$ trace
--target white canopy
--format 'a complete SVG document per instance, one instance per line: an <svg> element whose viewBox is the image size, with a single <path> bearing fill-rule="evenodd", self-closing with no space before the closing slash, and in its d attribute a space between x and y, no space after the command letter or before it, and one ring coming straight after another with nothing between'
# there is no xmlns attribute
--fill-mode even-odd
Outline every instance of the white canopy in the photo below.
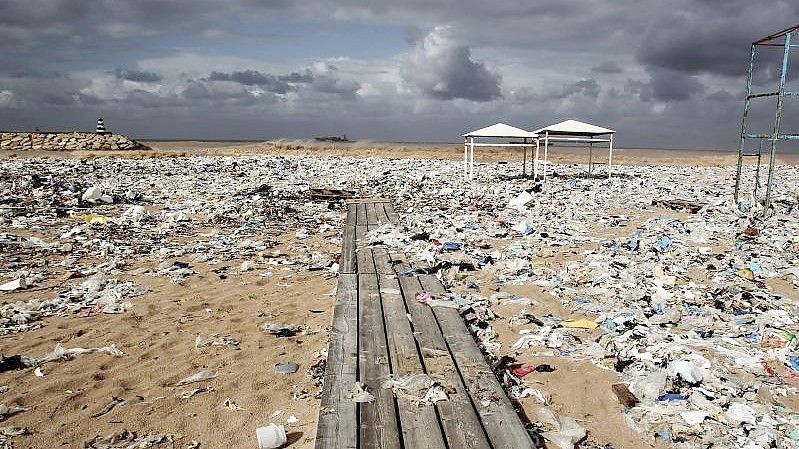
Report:
<svg viewBox="0 0 799 449"><path fill-rule="evenodd" d="M526 173L527 148L533 146L532 140L536 140L536 147L538 144L538 135L529 131L502 123L496 123L496 124L469 132L461 136L464 137L464 165L463 169L465 178L472 179L474 170L474 151L475 147L494 147L498 146L507 147L522 147L524 151L523 174ZM505 144L489 143L476 143L475 140L480 138L517 139L522 139L521 143L509 143Z"/></svg>
<svg viewBox="0 0 799 449"><path fill-rule="evenodd" d="M545 127L534 131L534 133L543 134L548 133L551 135L563 135L586 136L595 136L612 134L616 131L579 121L575 120L567 120L562 122Z"/></svg>
<svg viewBox="0 0 799 449"><path fill-rule="evenodd" d="M548 150L550 141L573 142L581 142L589 144L589 174L593 169L593 143L608 142L608 177L612 177L613 137L615 131L610 129L601 127L576 120L568 120L539 129L533 132L539 134L539 141L543 139L544 143L543 176L545 182L547 175ZM538 151L536 151L534 159L534 176L537 177L538 173ZM607 138L597 138L597 136L610 136Z"/></svg>
<svg viewBox="0 0 799 449"><path fill-rule="evenodd" d="M535 133L502 123L496 123L496 124L476 130L470 132L462 135L462 137L484 137L488 138L492 137L501 138L534 138L538 137Z"/></svg>

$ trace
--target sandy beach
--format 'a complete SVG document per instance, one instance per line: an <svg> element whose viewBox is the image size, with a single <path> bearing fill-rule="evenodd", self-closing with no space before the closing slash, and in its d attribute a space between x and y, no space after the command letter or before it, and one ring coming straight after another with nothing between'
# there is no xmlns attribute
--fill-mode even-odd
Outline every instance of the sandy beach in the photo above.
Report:
<svg viewBox="0 0 799 449"><path fill-rule="evenodd" d="M324 360L333 307L343 214L342 202L313 199L307 192L314 187L343 188L361 196L380 195L392 200L407 227L402 234L428 233L428 241L404 241L402 249L432 262L460 260L439 273L451 291L494 315L476 335L490 361L509 356L517 364L551 364L555 371L529 374L522 383L546 395L514 398L532 426L542 406L576 419L589 433L580 447L681 447L680 440L698 444L711 437L734 443L734 421L723 417L731 397L767 415L782 406L785 432L797 418L797 374L759 340L745 350L774 366L774 376L736 365L712 348L712 338L699 347L693 329L703 325L732 340L743 334L729 329L732 318L719 310L688 317L681 322L657 324L644 299L662 290L670 292L657 306L665 310L690 303L707 311L715 288L736 286L730 297L740 310L780 311L780 329L797 333L795 300L799 298L797 279L786 273L798 248L794 184L799 156L781 156L776 190L779 226L761 225L763 240L739 240L751 220L727 206L734 177L735 154L713 151L619 149L614 158L619 165L617 180L578 178L585 169L586 156L581 150L556 148L551 155L557 175L541 193L533 180L513 178L521 168L517 150L479 151L476 191L460 178L461 145L351 145L334 149L307 142L251 143L149 142L152 152L0 152L1 284L25 275L28 287L0 293L3 317L0 353L35 360L31 365L0 373L3 404L23 408L5 417L2 425L26 430L10 439L14 448L103 447L103 438L118 432L132 444L150 437L157 447L255 447L255 428L272 422L286 425L290 448L313 448L319 405L319 369ZM706 388L718 395L718 412L709 412L705 437L697 426L657 415L658 399L640 397L648 405L625 411L612 391L612 384L630 383L686 354L701 354L720 368L702 367ZM654 200L680 197L702 206L699 215L652 204ZM47 358L54 348L102 348L113 344L122 354L102 352ZM624 311L636 314L638 326L622 331L603 327ZM506 209L505 203L527 188L537 198L523 210ZM462 242L462 254L437 251L434 240ZM587 318L595 329L565 329L560 321ZM736 274L749 261L764 269L749 281ZM686 345L678 355L663 348L664 334ZM176 387L181 379L204 371L213 378ZM81 199L95 185L113 201ZM299 365L296 373L278 374L274 366L285 361ZM641 251L619 249L633 235L639 235ZM525 220L536 231L522 234L510 228ZM532 345L516 345L521 336L541 335ZM691 388L669 378L669 392ZM465 268L489 256L493 262L484 268ZM635 370L613 369L618 361L630 362ZM670 235L669 248L657 250L663 235ZM730 381L755 387L731 391ZM754 398L764 387L775 399ZM539 327L522 318L529 315L543 321ZM566 343L554 346L546 341L556 336ZM655 436L666 426L673 437ZM642 344L624 343L639 337Z"/></svg>

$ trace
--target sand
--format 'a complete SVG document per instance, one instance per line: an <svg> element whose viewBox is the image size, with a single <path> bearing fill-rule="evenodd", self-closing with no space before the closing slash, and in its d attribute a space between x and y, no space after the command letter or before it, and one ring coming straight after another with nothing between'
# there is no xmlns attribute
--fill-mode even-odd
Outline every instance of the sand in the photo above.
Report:
<svg viewBox="0 0 799 449"><path fill-rule="evenodd" d="M100 352L44 365L45 377L36 377L31 369L0 374L0 384L11 388L0 397L1 403L25 406L28 410L5 420L4 426L26 426L32 434L14 438L16 448L81 447L93 437L128 429L140 434L180 434L179 447L196 440L202 448L255 447L255 428L273 422L283 425L293 415L299 422L287 427L291 448L313 448L319 404L316 387L307 372L327 346L326 327L331 323L335 278L325 271L308 271L304 265L277 266L270 277L261 277L262 268L241 274L236 270L242 261L234 258L221 264L230 267L224 280L215 271L221 267L196 263L195 274L179 284L140 272L158 264L148 260L129 260L120 278L132 280L150 291L134 300L134 307L124 314L44 318L42 328L0 338L0 353L42 357L60 343L66 347L91 347L115 344L125 355L117 358ZM619 380L615 372L593 366L590 362L530 356L520 352L515 355L521 363L551 363L557 372L532 374L551 396L554 410L577 419L589 430L589 441L618 448L652 447L626 425L610 386ZM175 157L197 155L306 154L416 158L425 157L461 160L461 145L339 145L334 149L311 143L148 142L155 151L111 154L123 158ZM726 166L736 163L734 154L716 151L620 149L614 160L622 164L660 164ZM338 229L307 240L297 240L292 227L272 236L280 244L274 248L290 256L303 256L314 250L335 256L340 244ZM537 286L506 286L506 291L539 300L535 313L569 315ZM65 290L68 282L55 277L34 290L0 295L1 302L18 301ZM0 158L95 158L108 153L74 152L0 152ZM632 216L631 224L622 228L591 224L592 236L624 235L648 217L646 211L617 211ZM303 325L308 334L286 338L276 337L259 329L267 321ZM208 338L211 334L228 335L240 341L240 350L228 347L194 348L197 335ZM219 372L213 380L175 388L176 381L202 370ZM551 159L558 162L584 162L584 154L575 149L555 148ZM499 149L478 152L479 161L516 160L518 152ZM503 319L494 324L506 352L518 335ZM578 248L564 248L543 263L557 264L580 257ZM274 364L284 361L296 362L301 367L296 374L275 374ZM526 414L534 420L538 404L530 398L520 400ZM507 318L525 307L514 305L496 307L496 312ZM179 394L199 386L213 388L183 400ZM57 235L57 225L50 229L30 231L32 235ZM799 156L780 156L780 163L799 164ZM116 399L127 401L94 418ZM229 399L239 410L224 405ZM193 236L213 229L197 229Z"/></svg>
<svg viewBox="0 0 799 449"><path fill-rule="evenodd" d="M257 271L236 275L237 263L230 263L234 268L226 280L198 264L195 274L179 285L160 277L128 276L151 291L135 300L135 307L125 314L47 319L43 328L0 339L0 352L42 357L58 343L66 347L91 347L113 343L126 354L118 359L102 353L81 355L72 360L45 364L45 377L36 377L31 370L0 374L0 382L11 387L1 400L7 404L17 404L30 410L7 419L3 424L28 427L33 434L16 439L17 448L79 447L97 434L105 435L124 429L145 433L181 434L184 441L199 441L203 447L255 447L254 428L272 423L285 424L290 415L300 421L287 429L294 448L313 447L319 403L316 386L306 372L319 358L319 352L327 347L326 329L331 320L333 299L329 294L335 286L335 278L297 266L280 267L272 277L262 278ZM259 329L266 322L300 324L308 328L308 335L280 339ZM240 341L240 350L227 347L194 348L197 334L207 339L211 334L229 335ZM319 247L332 252L334 248L322 241L295 244L287 234L278 249L295 254ZM213 380L175 388L174 383L201 370L216 370L220 375ZM274 364L284 361L296 362L301 367L296 374L281 375L274 373ZM128 405L118 406L100 417L91 417L115 398L125 399ZM200 386L214 389L180 400L180 393ZM229 398L242 409L235 412L222 404ZM13 295L16 300L33 292ZM10 301L12 294L1 298Z"/></svg>
<svg viewBox="0 0 799 449"><path fill-rule="evenodd" d="M226 155L230 156L264 154L345 156L355 157L428 158L463 161L463 145L450 143L385 143L366 141L335 144L305 140L290 141L282 140L257 142L213 141L145 141L141 142L153 147L153 151L119 151L115 152L79 151L66 152L32 151L20 152L0 151L0 158L20 157L88 158L108 155L128 158L175 157L197 155ZM614 164L629 165L664 165L721 167L735 165L737 161L737 153L733 150L697 150L641 148L616 148L613 155ZM518 162L524 157L518 148L484 147L475 150L475 163L509 161ZM552 162L586 164L588 160L588 148L552 146L548 155ZM795 152L778 153L777 163L795 165L799 164L799 153ZM598 163L607 163L607 149L595 148L593 152L593 162ZM750 165L755 163L755 158L745 158L745 164ZM768 164L769 158L764 156L761 163ZM533 155L528 152L528 159Z"/></svg>

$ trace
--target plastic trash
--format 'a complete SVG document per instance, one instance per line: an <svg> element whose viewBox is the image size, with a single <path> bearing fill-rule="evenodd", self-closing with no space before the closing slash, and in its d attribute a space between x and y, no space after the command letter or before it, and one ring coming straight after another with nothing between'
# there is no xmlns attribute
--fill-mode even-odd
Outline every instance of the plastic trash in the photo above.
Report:
<svg viewBox="0 0 799 449"><path fill-rule="evenodd" d="M585 438L587 434L584 428L581 426L572 418L564 416L557 416L548 409L544 408L538 413L544 421L554 425L555 430L540 433L545 439L551 442L557 447L561 449L573 449L577 443Z"/></svg>
<svg viewBox="0 0 799 449"><path fill-rule="evenodd" d="M103 195L103 191L100 187L94 186L86 189L81 198L84 201L96 201L100 200Z"/></svg>
<svg viewBox="0 0 799 449"><path fill-rule="evenodd" d="M290 374L298 372L299 367L296 363L290 362L283 362L275 364L274 371L279 374Z"/></svg>
<svg viewBox="0 0 799 449"><path fill-rule="evenodd" d="M348 396L353 402L360 403L370 403L374 401L375 397L367 391L365 386L359 382L356 382L354 388L349 392Z"/></svg>
<svg viewBox="0 0 799 449"><path fill-rule="evenodd" d="M670 366L670 371L672 376L677 376L689 383L693 384L697 384L701 382L703 378L703 375L700 369L696 365L689 361L685 360L679 360L674 362Z"/></svg>
<svg viewBox="0 0 799 449"><path fill-rule="evenodd" d="M177 382L175 385L177 387L197 382L200 382L212 379L218 377L218 372L209 370L204 370L199 372L185 378Z"/></svg>
<svg viewBox="0 0 799 449"><path fill-rule="evenodd" d="M0 291L4 291L8 292L27 288L27 284L24 276L20 276L20 277L14 280L5 283L0 286Z"/></svg>
<svg viewBox="0 0 799 449"><path fill-rule="evenodd" d="M256 428L256 436L259 449L274 449L279 448L287 442L287 438L284 426L271 423L268 426Z"/></svg>

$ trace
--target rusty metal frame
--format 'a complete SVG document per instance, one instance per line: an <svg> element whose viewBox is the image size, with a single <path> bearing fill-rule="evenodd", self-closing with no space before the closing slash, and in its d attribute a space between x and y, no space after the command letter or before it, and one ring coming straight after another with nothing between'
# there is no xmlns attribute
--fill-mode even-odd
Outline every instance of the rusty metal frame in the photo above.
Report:
<svg viewBox="0 0 799 449"><path fill-rule="evenodd" d="M759 139L761 149L763 140L770 142L770 158L767 179L767 187L764 202L764 218L768 213L770 209L776 163L777 140L799 140L799 134L789 134L781 133L781 125L784 97L799 96L799 92L790 92L785 90L787 71L789 67L790 53L791 48L799 47L794 41L799 42L799 24L778 32L755 41L751 45L745 102L741 125L740 141L736 173L736 181L734 193L734 200L737 206L742 207L739 200L741 185L743 158L749 156L756 156L758 160L754 190L753 194L755 205L757 201L757 192L760 180L760 166L761 150L756 153L745 153L746 139ZM759 46L769 46L784 47L778 87L775 92L752 93L752 79ZM747 122L751 99L777 97L777 103L772 134L753 134L747 132Z"/></svg>

